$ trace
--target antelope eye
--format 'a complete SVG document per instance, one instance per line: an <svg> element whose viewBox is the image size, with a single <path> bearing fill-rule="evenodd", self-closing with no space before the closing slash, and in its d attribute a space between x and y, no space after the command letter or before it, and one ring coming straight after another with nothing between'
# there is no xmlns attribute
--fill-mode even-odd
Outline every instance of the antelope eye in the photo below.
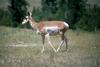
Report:
<svg viewBox="0 0 100 67"><path fill-rule="evenodd" d="M29 18L24 18L27 20Z"/></svg>

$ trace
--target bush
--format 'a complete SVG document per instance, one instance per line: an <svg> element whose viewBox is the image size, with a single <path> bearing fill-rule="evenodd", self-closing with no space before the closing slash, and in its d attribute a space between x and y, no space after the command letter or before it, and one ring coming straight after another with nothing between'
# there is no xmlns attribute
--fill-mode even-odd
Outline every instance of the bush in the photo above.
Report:
<svg viewBox="0 0 100 67"><path fill-rule="evenodd" d="M100 22L99 24L100 20L100 7L98 7L95 5L92 7L88 6L90 7L88 7L86 12L83 16L77 24L76 22L76 27L84 30L91 31L95 31L99 29L100 29Z"/></svg>
<svg viewBox="0 0 100 67"><path fill-rule="evenodd" d="M2 9L0 9L0 25L7 26L11 26L12 24L11 16L9 12L9 11Z"/></svg>

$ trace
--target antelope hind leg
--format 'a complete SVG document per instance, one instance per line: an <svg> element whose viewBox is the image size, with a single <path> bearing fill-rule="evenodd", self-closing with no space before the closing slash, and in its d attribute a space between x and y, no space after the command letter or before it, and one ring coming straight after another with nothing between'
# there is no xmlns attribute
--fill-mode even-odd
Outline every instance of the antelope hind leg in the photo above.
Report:
<svg viewBox="0 0 100 67"><path fill-rule="evenodd" d="M66 50L68 47L68 40L66 36L64 39L66 46Z"/></svg>
<svg viewBox="0 0 100 67"><path fill-rule="evenodd" d="M61 46L64 42L64 41L63 39L57 49L57 53L61 47Z"/></svg>

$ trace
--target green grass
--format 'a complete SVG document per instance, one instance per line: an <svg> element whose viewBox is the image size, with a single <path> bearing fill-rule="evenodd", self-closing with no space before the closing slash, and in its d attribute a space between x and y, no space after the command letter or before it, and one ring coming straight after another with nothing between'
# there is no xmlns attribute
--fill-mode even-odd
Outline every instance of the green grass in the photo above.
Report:
<svg viewBox="0 0 100 67"><path fill-rule="evenodd" d="M43 54L40 52L42 47L41 37L31 30L29 29L10 28L8 28L10 27L0 27L0 67L100 67L100 32L91 32L79 31L79 35L77 35L77 31L69 30L66 33L66 35L68 39L68 49L66 52L65 45L62 46L60 51L57 53L54 52L48 44L46 41L45 46L45 50ZM53 43L55 47L56 49L58 45L59 40L60 42L60 37L56 36L52 37L51 38ZM28 47L13 47L9 45L31 45ZM30 46L33 45L32 47Z"/></svg>

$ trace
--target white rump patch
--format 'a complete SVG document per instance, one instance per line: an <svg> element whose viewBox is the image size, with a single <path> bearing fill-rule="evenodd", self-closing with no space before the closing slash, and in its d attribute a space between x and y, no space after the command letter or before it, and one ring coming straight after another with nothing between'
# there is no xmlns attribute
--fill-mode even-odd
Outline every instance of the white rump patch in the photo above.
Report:
<svg viewBox="0 0 100 67"><path fill-rule="evenodd" d="M69 25L65 22L64 21L64 25L69 28Z"/></svg>

